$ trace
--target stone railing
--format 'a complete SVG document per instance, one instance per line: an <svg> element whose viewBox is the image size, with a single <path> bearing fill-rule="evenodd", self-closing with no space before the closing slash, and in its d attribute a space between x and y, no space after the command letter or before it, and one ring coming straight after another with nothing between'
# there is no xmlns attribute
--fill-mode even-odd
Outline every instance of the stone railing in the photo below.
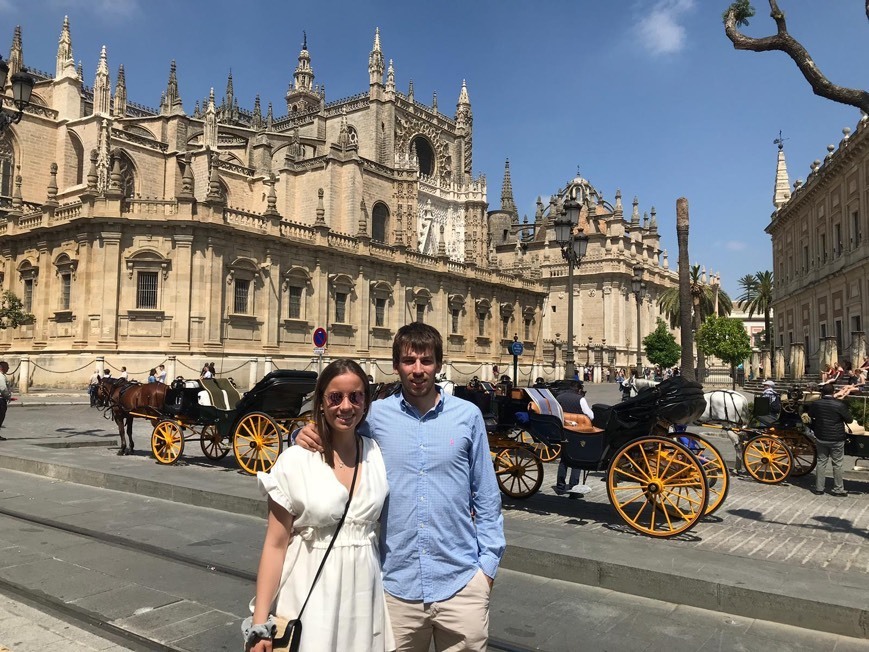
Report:
<svg viewBox="0 0 869 652"><path fill-rule="evenodd" d="M138 134L121 129L117 129L112 131L112 138L143 146L152 149L164 152L168 151L168 144L163 142L154 140Z"/></svg>
<svg viewBox="0 0 869 652"><path fill-rule="evenodd" d="M218 169L234 172L248 177L253 176L254 172L253 168L248 167L220 159L217 159L217 165Z"/></svg>
<svg viewBox="0 0 869 652"><path fill-rule="evenodd" d="M285 221L280 223L280 236L284 238L309 242L314 240L314 232L311 226Z"/></svg>
<svg viewBox="0 0 869 652"><path fill-rule="evenodd" d="M274 129L277 131L284 131L288 128L302 125L310 123L319 112L319 108L318 108L305 112L283 116L273 122Z"/></svg>
<svg viewBox="0 0 869 652"><path fill-rule="evenodd" d="M43 214L40 210L39 212L29 213L20 217L18 221L18 229L30 229L40 227L42 223Z"/></svg>
<svg viewBox="0 0 869 652"><path fill-rule="evenodd" d="M122 212L126 214L137 215L173 215L178 213L178 206L176 200L150 199L125 199L122 204Z"/></svg>
<svg viewBox="0 0 869 652"><path fill-rule="evenodd" d="M394 260L396 255L395 250L390 246L383 243L375 242L371 242L370 247L371 255L379 259L383 259Z"/></svg>
<svg viewBox="0 0 869 652"><path fill-rule="evenodd" d="M359 241L354 237L349 235L336 232L330 232L328 235L328 247L356 253L359 248Z"/></svg>
<svg viewBox="0 0 869 652"><path fill-rule="evenodd" d="M158 114L158 110L155 108L131 101L126 101L126 111L125 115L128 117L151 117Z"/></svg>
<svg viewBox="0 0 869 652"><path fill-rule="evenodd" d="M390 178L394 176L394 170L387 166L368 159L361 158L363 168L390 177Z"/></svg>
<svg viewBox="0 0 869 652"><path fill-rule="evenodd" d="M59 115L58 111L49 108L38 104L30 104L25 107L24 112L33 115L40 116L51 119L56 119ZM3 96L3 105L17 111L12 97L7 96Z"/></svg>
<svg viewBox="0 0 869 652"><path fill-rule="evenodd" d="M269 227L269 220L264 215L233 208L225 208L223 212L225 222L231 225L254 229L265 232Z"/></svg>
<svg viewBox="0 0 869 652"><path fill-rule="evenodd" d="M325 105L326 117L340 115L344 110L353 111L368 106L370 99L368 91L330 102Z"/></svg>
<svg viewBox="0 0 869 652"><path fill-rule="evenodd" d="M406 260L407 264L417 267L429 269L437 269L438 265L437 259L427 255L408 250L406 254Z"/></svg>
<svg viewBox="0 0 869 652"><path fill-rule="evenodd" d="M82 203L79 201L61 206L55 209L54 213L51 219L51 223L67 222L82 216Z"/></svg>

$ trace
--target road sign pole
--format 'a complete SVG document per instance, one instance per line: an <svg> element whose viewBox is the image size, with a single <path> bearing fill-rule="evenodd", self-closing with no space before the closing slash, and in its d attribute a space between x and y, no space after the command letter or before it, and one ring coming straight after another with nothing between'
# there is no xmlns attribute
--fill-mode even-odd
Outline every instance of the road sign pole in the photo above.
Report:
<svg viewBox="0 0 869 652"><path fill-rule="evenodd" d="M513 383L514 387L518 385L518 355L513 354Z"/></svg>

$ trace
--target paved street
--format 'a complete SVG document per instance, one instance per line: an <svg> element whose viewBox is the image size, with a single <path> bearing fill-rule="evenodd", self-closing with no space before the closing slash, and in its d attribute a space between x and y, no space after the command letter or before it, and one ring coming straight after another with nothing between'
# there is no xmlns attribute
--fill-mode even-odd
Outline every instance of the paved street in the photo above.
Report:
<svg viewBox="0 0 869 652"><path fill-rule="evenodd" d="M737 477L721 511L678 540L653 540L628 531L607 501L604 483L591 476L592 493L581 501L556 496L552 490L556 466L550 463L542 491L526 501L504 501L508 551L493 601L492 636L531 649L573 650L581 632L589 650L656 650L658 641L668 641L667 649L813 649L834 650L867 649L866 639L869 572L869 484L856 475L845 484L853 493L846 499L812 496L804 483L767 486ZM31 397L10 411L0 450L0 466L77 481L73 484L29 474L5 472L0 480L0 509L57 521L85 530L71 533L0 516L0 580L44 592L66 603L103 614L109 623L189 650L235 648L235 629L252 588L247 578L216 576L208 567L222 565L252 575L261 545L263 504L250 478L238 472L231 456L216 465L204 459L195 441L186 446L183 465L157 466L147 452L150 428L140 420L136 425L137 455L117 458L111 424L85 405L63 405L78 397ZM88 533L106 533L132 543L180 553L202 560L202 569L155 559L152 550L119 550L119 542L90 540ZM591 402L611 401L616 386L589 386ZM0 642L13 649L37 649L10 645L5 633ZM722 441L722 454L733 456L728 443ZM794 623L834 633L789 627Z"/></svg>

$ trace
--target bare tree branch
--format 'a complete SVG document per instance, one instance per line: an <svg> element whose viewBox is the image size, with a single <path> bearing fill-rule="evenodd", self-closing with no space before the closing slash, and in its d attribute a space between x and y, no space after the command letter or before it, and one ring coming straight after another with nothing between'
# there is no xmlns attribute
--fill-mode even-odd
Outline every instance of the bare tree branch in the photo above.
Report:
<svg viewBox="0 0 869 652"><path fill-rule="evenodd" d="M737 50L746 50L761 52L774 50L784 52L793 60L816 95L844 104L854 106L869 114L869 93L863 90L850 88L833 84L819 69L803 45L791 36L787 30L784 13L780 10L776 0L769 0L770 14L777 26L777 35L760 38L748 37L740 32L737 25L737 3L732 4L724 16L725 33ZM867 17L869 20L869 0L865 1Z"/></svg>

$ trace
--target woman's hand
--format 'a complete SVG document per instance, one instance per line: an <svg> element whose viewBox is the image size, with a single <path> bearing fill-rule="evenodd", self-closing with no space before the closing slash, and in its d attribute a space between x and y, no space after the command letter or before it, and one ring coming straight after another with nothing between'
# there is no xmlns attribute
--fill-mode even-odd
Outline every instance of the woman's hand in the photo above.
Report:
<svg viewBox="0 0 869 652"><path fill-rule="evenodd" d="M311 423L306 423L296 435L295 440L295 444L301 446L303 449L314 452L323 452L322 442L315 425Z"/></svg>
<svg viewBox="0 0 869 652"><path fill-rule="evenodd" d="M273 644L272 639L260 639L257 643L250 647L249 652L272 652Z"/></svg>

